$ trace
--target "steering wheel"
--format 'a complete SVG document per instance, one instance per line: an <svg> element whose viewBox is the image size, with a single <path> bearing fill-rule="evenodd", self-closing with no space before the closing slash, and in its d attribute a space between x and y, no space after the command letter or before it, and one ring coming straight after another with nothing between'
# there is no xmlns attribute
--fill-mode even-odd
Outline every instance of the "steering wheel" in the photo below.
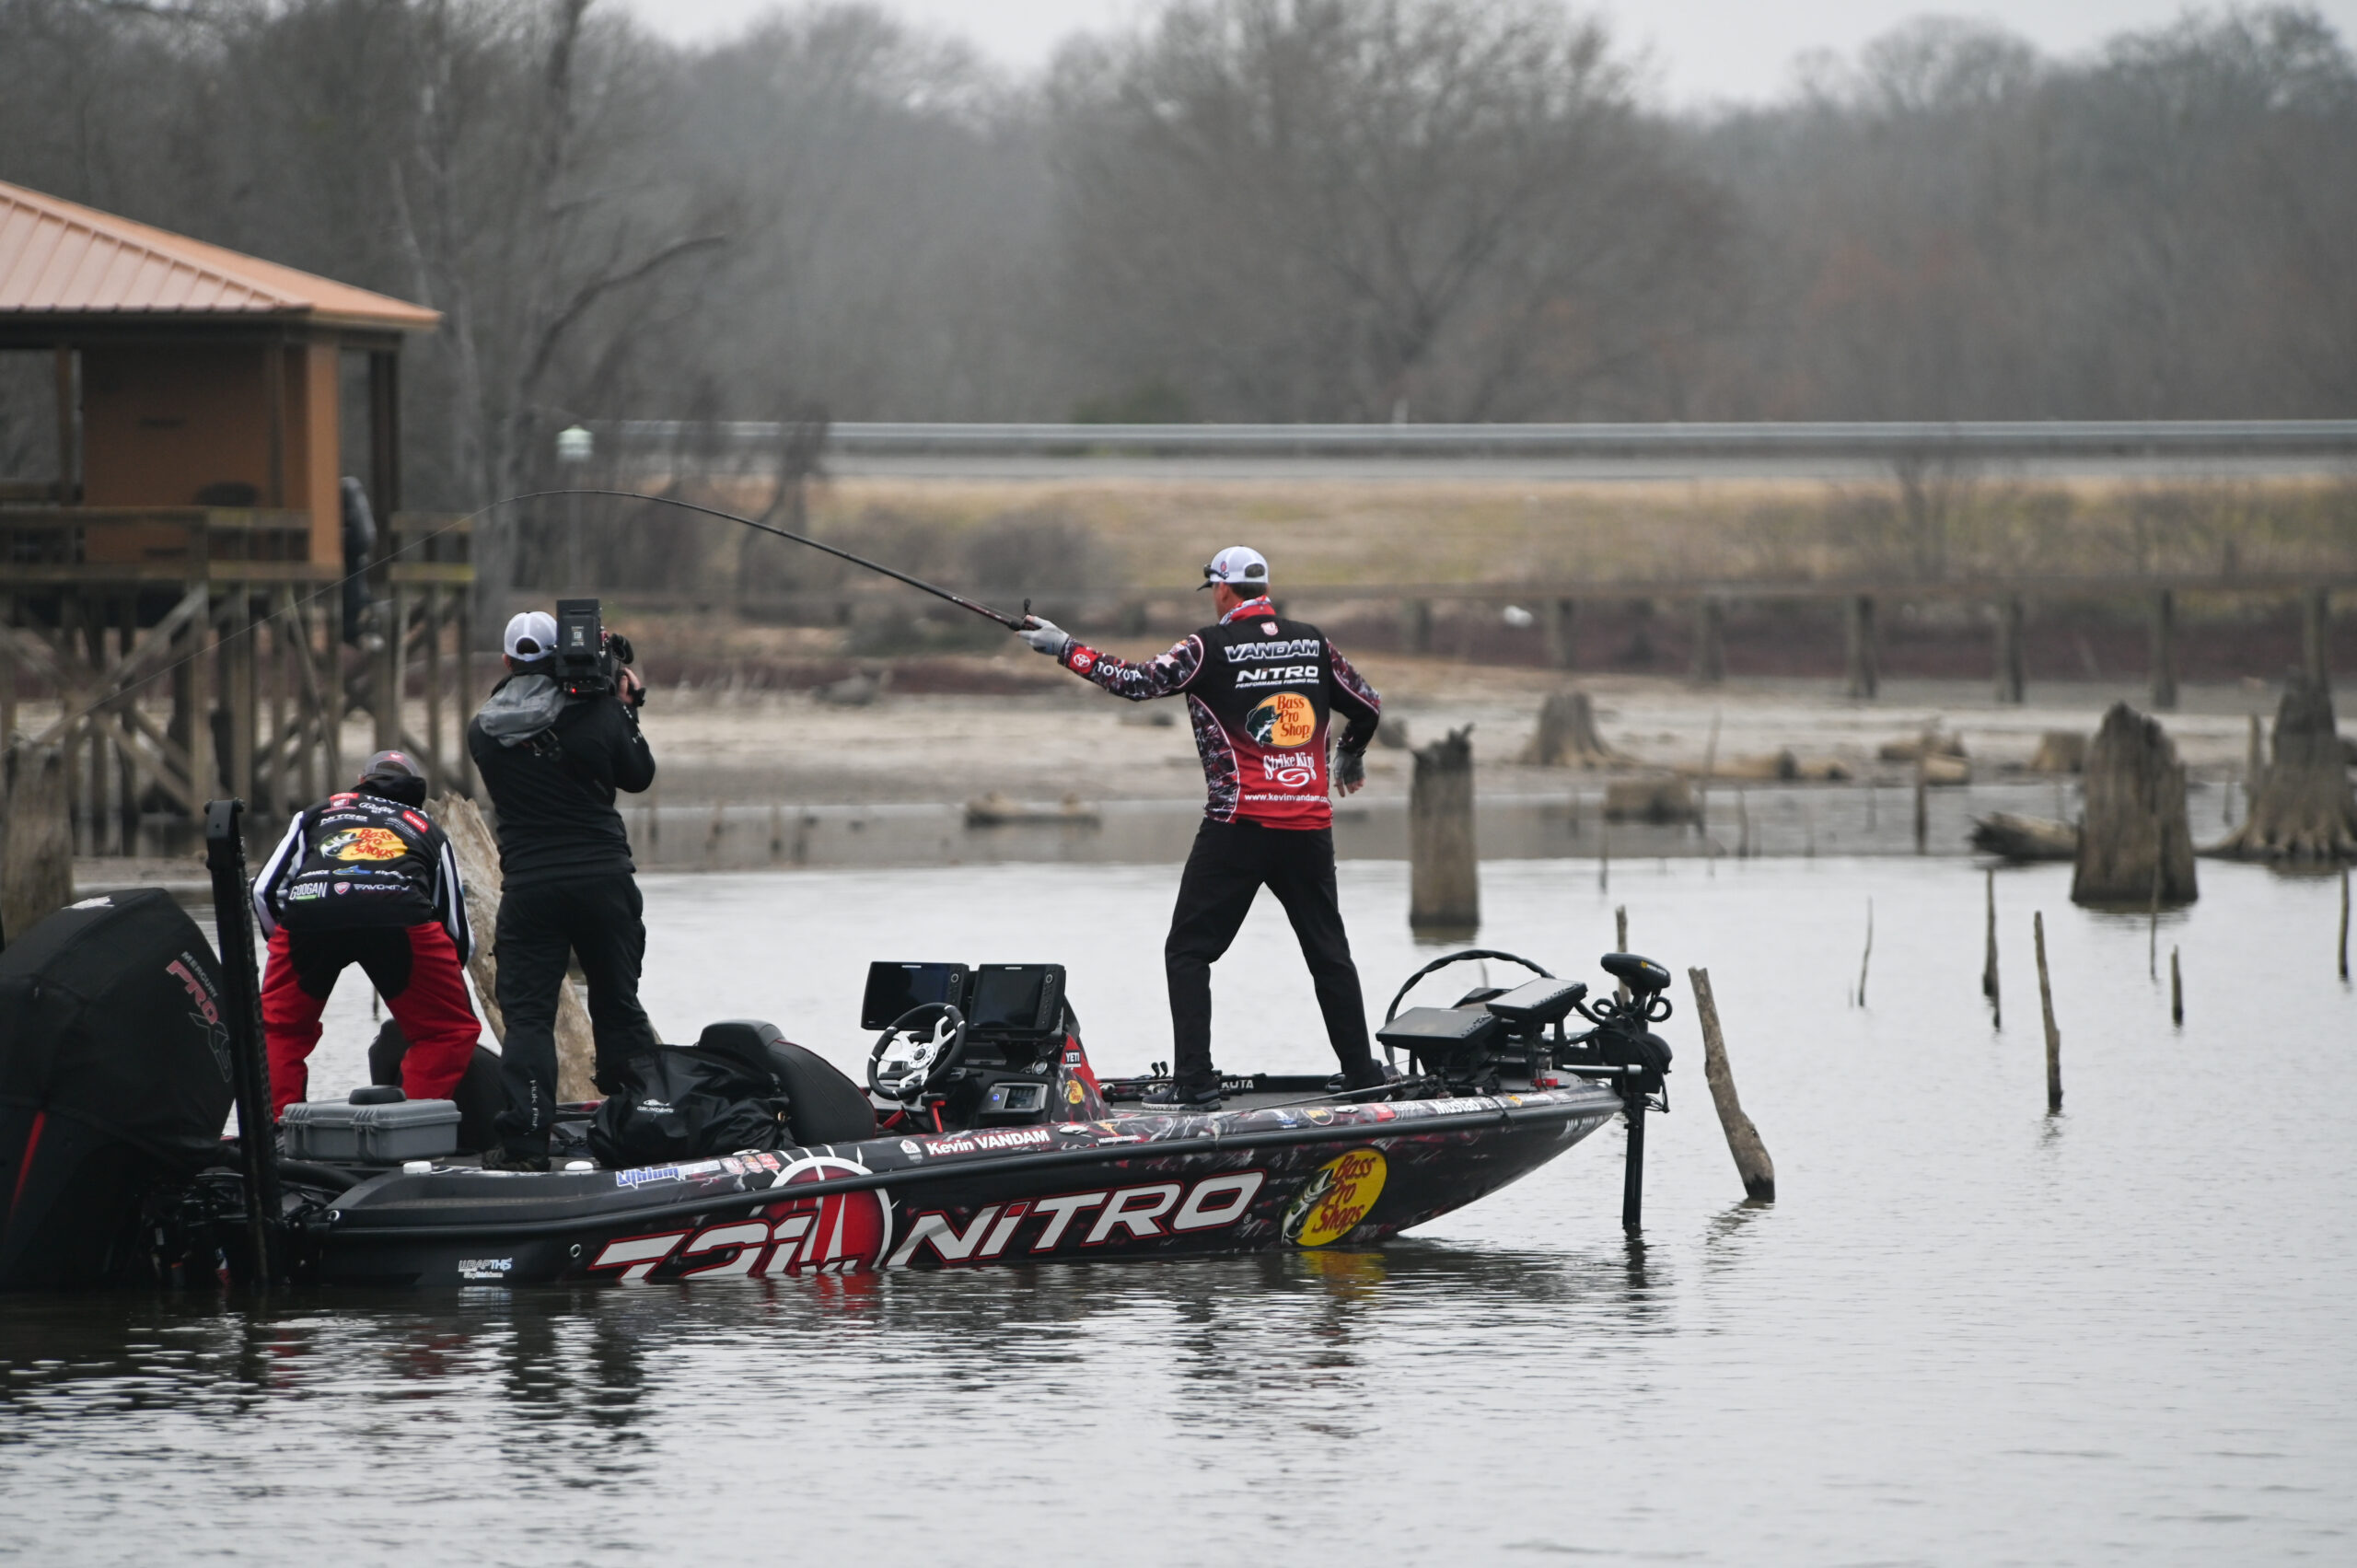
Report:
<svg viewBox="0 0 2357 1568"><path fill-rule="evenodd" d="M1474 948L1449 954L1426 964L1407 980L1394 995L1385 1015L1385 1023L1388 1024L1397 1015L1408 993L1425 977L1444 968L1465 961L1494 958L1517 964L1546 979L1554 978L1549 970L1521 956L1501 950ZM1396 1066L1396 1052L1387 1042L1384 1047L1387 1063Z"/></svg>
<svg viewBox="0 0 2357 1568"><path fill-rule="evenodd" d="M906 1012L882 1033L871 1051L866 1071L869 1088L881 1098L914 1107L954 1067L961 1056L969 1028L960 1009L946 1003L925 1003ZM893 1046L906 1034L906 1055L892 1057Z"/></svg>

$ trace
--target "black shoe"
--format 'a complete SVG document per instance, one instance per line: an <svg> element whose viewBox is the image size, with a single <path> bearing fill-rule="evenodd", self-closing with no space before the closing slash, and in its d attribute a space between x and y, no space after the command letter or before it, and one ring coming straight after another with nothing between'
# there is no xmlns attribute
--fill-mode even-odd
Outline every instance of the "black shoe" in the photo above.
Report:
<svg viewBox="0 0 2357 1568"><path fill-rule="evenodd" d="M1155 1087L1143 1095L1142 1103L1149 1108L1194 1111L1210 1111L1221 1109L1223 1104L1219 1082L1215 1079L1191 1086L1176 1080Z"/></svg>
<svg viewBox="0 0 2357 1568"><path fill-rule="evenodd" d="M1328 1093L1336 1095L1387 1086L1399 1080L1399 1073L1388 1065L1370 1061L1329 1079L1326 1086Z"/></svg>
<svg viewBox="0 0 2357 1568"><path fill-rule="evenodd" d="M479 1158L482 1169L521 1172L547 1172L551 1167L547 1154L520 1151L503 1145L496 1145L484 1151Z"/></svg>

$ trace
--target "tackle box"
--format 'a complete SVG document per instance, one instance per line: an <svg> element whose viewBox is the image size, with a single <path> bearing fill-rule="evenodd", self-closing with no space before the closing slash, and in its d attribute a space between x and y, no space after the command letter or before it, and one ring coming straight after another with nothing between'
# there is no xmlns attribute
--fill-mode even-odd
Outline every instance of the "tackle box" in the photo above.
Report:
<svg viewBox="0 0 2357 1568"><path fill-rule="evenodd" d="M456 1154L459 1114L453 1100L435 1099L373 1104L300 1102L287 1106L280 1120L286 1156L296 1159L389 1165Z"/></svg>

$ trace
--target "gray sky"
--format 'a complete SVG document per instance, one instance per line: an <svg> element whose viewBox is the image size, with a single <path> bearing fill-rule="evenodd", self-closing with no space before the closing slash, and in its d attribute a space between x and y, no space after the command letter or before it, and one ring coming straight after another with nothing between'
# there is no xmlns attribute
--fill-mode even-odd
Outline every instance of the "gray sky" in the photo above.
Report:
<svg viewBox="0 0 2357 1568"><path fill-rule="evenodd" d="M1598 0L1574 7L1605 15L1625 44L1641 46L1650 57L1654 82L1667 101L1682 106L1721 99L1754 99L1777 94L1789 83L1795 56L1824 48L1845 54L1895 23L1929 11L1994 20L2053 53L2076 53L2113 32L2166 22L2186 8L2178 0L1976 0L1952 5L1905 0L1793 0L1781 5L1756 0ZM929 29L966 36L988 56L1017 70L1038 65L1072 31L1111 27L1151 7L1136 0L881 0L885 8ZM749 17L775 7L775 0L609 0L629 6L657 31L678 39L698 39L732 30ZM2357 0L2311 0L2348 37L2357 36Z"/></svg>

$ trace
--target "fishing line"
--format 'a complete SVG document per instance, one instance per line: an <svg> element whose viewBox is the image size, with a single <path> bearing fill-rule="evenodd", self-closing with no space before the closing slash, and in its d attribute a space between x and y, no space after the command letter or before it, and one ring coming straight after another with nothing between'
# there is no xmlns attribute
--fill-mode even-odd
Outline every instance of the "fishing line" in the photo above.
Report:
<svg viewBox="0 0 2357 1568"><path fill-rule="evenodd" d="M517 501L575 495L596 495L663 504L733 522L809 547L895 579L1015 631L1022 631L1030 610L1028 598L1020 614L1011 616L896 569L810 537L710 506L668 496L607 489L568 489L529 494L508 498Z"/></svg>

